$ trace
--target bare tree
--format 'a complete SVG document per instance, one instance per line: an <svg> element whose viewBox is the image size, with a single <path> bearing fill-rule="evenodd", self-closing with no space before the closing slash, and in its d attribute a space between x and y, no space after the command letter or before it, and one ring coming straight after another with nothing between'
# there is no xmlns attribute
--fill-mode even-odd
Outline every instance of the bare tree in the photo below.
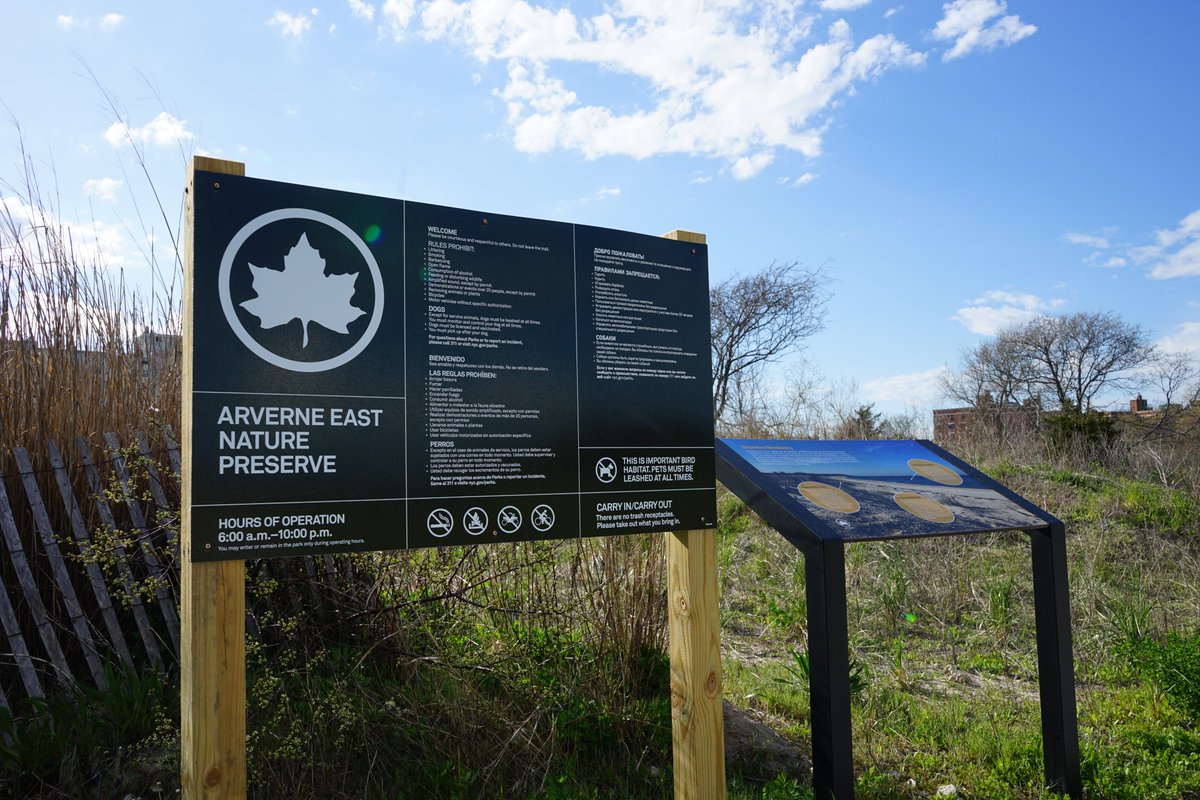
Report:
<svg viewBox="0 0 1200 800"><path fill-rule="evenodd" d="M1092 408L1092 401L1103 391L1111 389L1130 389L1136 380L1133 373L1151 362L1155 350L1141 327L1124 321L1117 314L1093 312L1038 318L1001 334L1015 337L1017 349L1034 367L1034 383L1058 399L1061 408L1085 412Z"/></svg>
<svg viewBox="0 0 1200 800"><path fill-rule="evenodd" d="M992 341L977 346L964 355L962 368L947 380L947 394L977 406L982 402L1004 405L1021 404L1040 406L1043 398L1057 400L1059 408L1083 413L1091 410L1097 397L1108 391L1132 389L1140 379L1139 371L1152 363L1155 353L1146 333L1140 326L1126 322L1110 311L1039 317L1001 330Z"/></svg>
<svg viewBox="0 0 1200 800"><path fill-rule="evenodd" d="M1187 352L1164 352L1156 355L1149 372L1150 389L1163 399L1159 409L1140 430L1140 438L1144 441L1153 438L1176 437L1190 437L1200 430L1200 361Z"/></svg>
<svg viewBox="0 0 1200 800"><path fill-rule="evenodd" d="M727 279L710 290L714 417L719 421L729 411L737 409L740 398L753 398L763 367L801 349L805 340L820 330L823 324L828 297L826 277L821 269L807 270L796 262L775 263L752 275Z"/></svg>
<svg viewBox="0 0 1200 800"><path fill-rule="evenodd" d="M949 372L942 378L943 390L947 396L966 405L1008 407L1027 403L1034 395L1036 367L1021 351L1013 338L999 338L981 343L962 354L962 368L956 372Z"/></svg>

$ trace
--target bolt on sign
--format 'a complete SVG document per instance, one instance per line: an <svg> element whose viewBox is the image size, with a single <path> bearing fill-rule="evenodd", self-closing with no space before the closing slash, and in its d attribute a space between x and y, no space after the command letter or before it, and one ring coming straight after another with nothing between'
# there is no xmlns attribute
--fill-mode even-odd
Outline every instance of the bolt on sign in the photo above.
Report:
<svg viewBox="0 0 1200 800"><path fill-rule="evenodd" d="M709 528L716 526L706 245L587 226L507 216L197 171L190 341L193 357L191 403L192 559L200 561Z"/></svg>

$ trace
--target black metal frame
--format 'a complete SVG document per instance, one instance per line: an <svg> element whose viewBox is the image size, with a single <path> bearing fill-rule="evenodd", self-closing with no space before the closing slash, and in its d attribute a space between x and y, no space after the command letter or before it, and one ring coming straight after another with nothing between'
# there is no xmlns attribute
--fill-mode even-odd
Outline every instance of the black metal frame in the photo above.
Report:
<svg viewBox="0 0 1200 800"><path fill-rule="evenodd" d="M717 478L804 554L807 595L814 796L819 800L853 800L855 793L849 676L849 651L845 569L845 540L802 508L786 508L753 479L754 470L724 442L717 440ZM1074 800L1082 799L1064 523L928 441L920 441L923 446L1046 522L1044 527L1027 530L1031 542L1045 781L1047 788L1068 794Z"/></svg>

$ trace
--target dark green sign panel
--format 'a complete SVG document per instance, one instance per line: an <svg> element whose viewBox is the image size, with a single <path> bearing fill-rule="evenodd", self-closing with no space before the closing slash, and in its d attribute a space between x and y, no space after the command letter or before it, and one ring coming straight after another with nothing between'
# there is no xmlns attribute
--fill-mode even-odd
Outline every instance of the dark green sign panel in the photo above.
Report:
<svg viewBox="0 0 1200 800"><path fill-rule="evenodd" d="M498 215L201 172L196 178L193 290L192 495L193 559L210 560L571 537L714 527L716 523L706 247L647 235Z"/></svg>

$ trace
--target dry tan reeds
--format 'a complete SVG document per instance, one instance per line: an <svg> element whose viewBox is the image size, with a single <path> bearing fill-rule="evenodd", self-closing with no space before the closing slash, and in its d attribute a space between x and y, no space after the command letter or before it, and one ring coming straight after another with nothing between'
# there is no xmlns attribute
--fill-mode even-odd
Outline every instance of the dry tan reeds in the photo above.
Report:
<svg viewBox="0 0 1200 800"><path fill-rule="evenodd" d="M105 431L151 430L163 424L178 425L180 406L178 314L172 288L180 284L173 278L163 281L158 274L148 295L126 284L123 271L109 268L96 245L77 241L75 230L57 214L53 201L43 193L27 154L23 153L22 184L0 183L0 452L8 453L14 445L40 451L39 442L49 438L70 442L78 434L92 438Z"/></svg>

